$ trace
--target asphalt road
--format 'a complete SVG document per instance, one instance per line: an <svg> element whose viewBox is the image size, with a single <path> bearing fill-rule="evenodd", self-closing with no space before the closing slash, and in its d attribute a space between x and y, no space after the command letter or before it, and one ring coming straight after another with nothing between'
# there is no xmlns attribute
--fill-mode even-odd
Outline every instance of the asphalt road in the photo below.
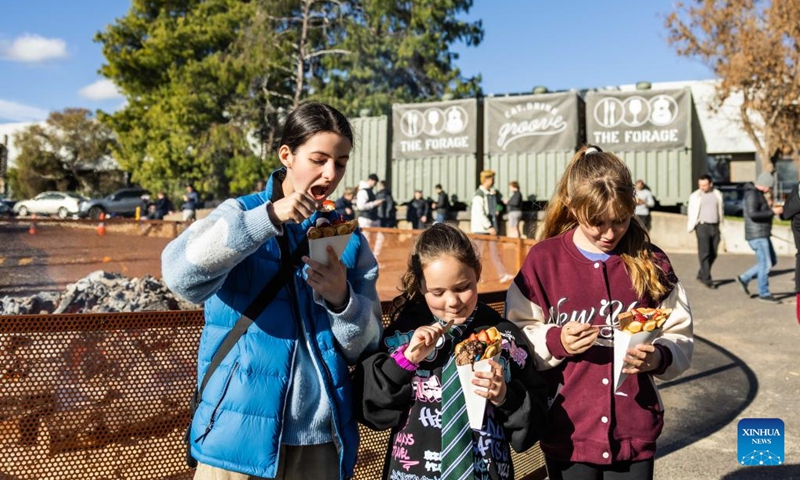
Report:
<svg viewBox="0 0 800 480"><path fill-rule="evenodd" d="M754 255L721 255L711 271L720 288L711 290L695 280L698 262L694 253L669 253L673 265L688 293L694 320L695 346L691 370L678 379L659 386L666 409L665 428L659 440L655 467L656 479L800 479L800 365L796 365L800 330L795 314L794 257L780 257L770 277L771 292L785 302L779 305L768 304L747 297L734 281L735 276L755 263ZM737 463L737 424L743 418L780 418L785 424L785 447L784 466L744 467ZM754 295L757 289L754 281L749 288Z"/></svg>

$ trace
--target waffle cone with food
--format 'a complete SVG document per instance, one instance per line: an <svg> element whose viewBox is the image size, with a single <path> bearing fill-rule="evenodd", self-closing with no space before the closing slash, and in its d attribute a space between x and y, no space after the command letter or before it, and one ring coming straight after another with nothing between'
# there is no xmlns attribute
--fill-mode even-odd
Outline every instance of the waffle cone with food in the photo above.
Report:
<svg viewBox="0 0 800 480"><path fill-rule="evenodd" d="M502 347L502 338L498 330L494 327L473 333L466 339L457 344L454 350L455 359L465 401L470 425L474 430L482 428L485 414L486 398L478 395L475 391L479 389L485 391L485 387L476 386L471 382L475 378L475 371L487 372L491 370L490 360L498 360Z"/></svg>
<svg viewBox="0 0 800 480"><path fill-rule="evenodd" d="M346 220L339 214L333 213L331 219L320 217L316 219L316 224L308 229L306 234L309 240L309 255L312 259L325 265L328 264L327 246L332 246L338 257L340 257L352 234L357 229L357 220ZM331 211L326 209L330 208L333 202L326 200L322 205L322 211Z"/></svg>
<svg viewBox="0 0 800 480"><path fill-rule="evenodd" d="M614 332L614 363L613 368L615 393L621 387L628 374L621 372L626 366L625 358L629 349L635 348L640 345L650 345L660 335L663 327L674 309L667 308L649 308L639 307L617 315L617 325Z"/></svg>
<svg viewBox="0 0 800 480"><path fill-rule="evenodd" d="M502 338L495 326L478 332L474 332L466 339L457 344L454 350L456 358L456 362L458 366L467 365L472 365L481 360L492 358L497 355L500 351L502 343Z"/></svg>

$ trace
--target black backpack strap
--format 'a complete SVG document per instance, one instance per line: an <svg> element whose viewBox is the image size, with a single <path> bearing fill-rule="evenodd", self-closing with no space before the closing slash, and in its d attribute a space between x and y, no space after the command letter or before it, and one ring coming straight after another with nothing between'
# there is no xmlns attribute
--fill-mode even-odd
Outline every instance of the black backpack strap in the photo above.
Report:
<svg viewBox="0 0 800 480"><path fill-rule="evenodd" d="M263 312L284 286L289 286L293 281L293 269L302 263L301 257L308 251L308 241L306 236L294 252L290 252L286 233L277 237L281 252L281 265L279 270L256 297L231 330L227 333L220 346L213 356L200 385L191 404L191 413L193 414L201 398L206 385L216 369L257 317Z"/></svg>

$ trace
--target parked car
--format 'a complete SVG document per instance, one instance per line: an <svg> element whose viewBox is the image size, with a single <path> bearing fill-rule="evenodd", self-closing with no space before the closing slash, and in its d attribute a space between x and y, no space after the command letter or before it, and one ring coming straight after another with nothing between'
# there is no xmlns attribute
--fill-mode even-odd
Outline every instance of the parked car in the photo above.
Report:
<svg viewBox="0 0 800 480"><path fill-rule="evenodd" d="M83 203L80 209L79 216L95 219L99 218L101 213L108 215L134 216L137 206L141 208L140 212L142 216L146 215L150 192L139 187L121 189L101 199L91 199Z"/></svg>
<svg viewBox="0 0 800 480"><path fill-rule="evenodd" d="M47 191L37 195L32 199L20 201L14 204L13 210L17 216L27 216L31 214L44 215L55 215L61 218L67 218L71 215L79 214L80 206L86 199L78 194L71 192L65 192Z"/></svg>
<svg viewBox="0 0 800 480"><path fill-rule="evenodd" d="M16 201L10 199L0 194L0 216L9 216L13 215L13 207Z"/></svg>
<svg viewBox="0 0 800 480"><path fill-rule="evenodd" d="M743 216L744 202L745 183L732 183L728 184L720 184L716 186L722 194L724 203L724 214L727 216Z"/></svg>

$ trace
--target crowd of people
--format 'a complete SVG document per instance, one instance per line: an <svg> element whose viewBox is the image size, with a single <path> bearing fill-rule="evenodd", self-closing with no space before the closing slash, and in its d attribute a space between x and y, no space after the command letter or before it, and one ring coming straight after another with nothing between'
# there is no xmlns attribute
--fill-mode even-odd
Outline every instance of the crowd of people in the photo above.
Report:
<svg viewBox="0 0 800 480"><path fill-rule="evenodd" d="M163 279L172 290L194 303L205 303L206 321L198 353L198 391L187 440L191 455L198 463L195 479L345 479L353 476L358 444L357 422L390 432L382 478L513 479L514 471L510 450L523 451L540 442L550 479L651 478L665 413L652 378L673 379L689 368L693 349L692 317L685 291L664 252L652 244L638 205L649 205L619 157L594 146L581 147L566 167L538 229L539 238L516 275L509 274L505 318L478 300L478 285L483 269L477 244L447 220L449 199L440 184L435 187L435 201L428 201L419 190L407 204L408 217L420 228L401 280L402 290L392 303L391 322L383 329L376 285L379 267L374 249L359 228L339 255L329 246L325 262L308 257L308 229L339 214L356 217L361 227L392 227L396 221L395 200L375 173L336 201L337 214L320 208L343 179L353 141L352 127L341 113L326 104L311 102L297 108L287 117L278 154L282 165L258 192L226 201L171 242L162 253ZM510 182L507 201L494 189L495 171L485 170L471 204L472 233L495 235L501 230L499 212L506 210L517 236L522 198L517 181ZM614 333L620 314L635 307L671 311L654 340L628 348L623 359L614 358ZM486 371L475 372L467 384L459 380L455 358L467 341L483 343L495 334L498 339ZM485 398L485 414L478 426L468 423L464 396ZM611 381L615 363L628 377L620 386ZM712 220L701 211L698 223ZM477 360L469 349L466 363Z"/></svg>

